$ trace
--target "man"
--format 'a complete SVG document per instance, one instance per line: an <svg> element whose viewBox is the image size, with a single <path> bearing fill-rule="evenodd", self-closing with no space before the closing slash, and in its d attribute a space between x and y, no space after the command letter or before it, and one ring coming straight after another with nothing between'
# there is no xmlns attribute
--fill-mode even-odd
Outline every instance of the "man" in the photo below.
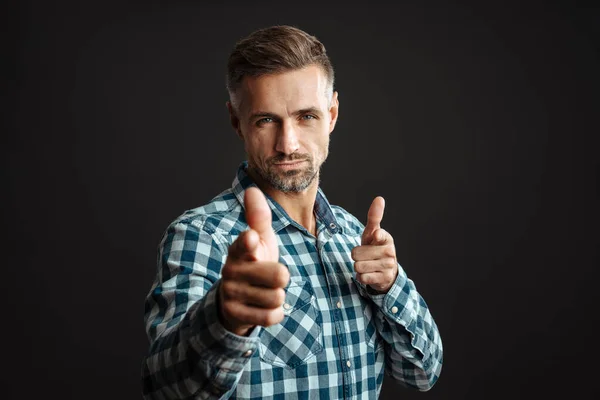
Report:
<svg viewBox="0 0 600 400"><path fill-rule="evenodd" d="M276 26L256 31L239 42L229 58L227 84L231 100L227 103L233 127L244 143L248 160L239 167L233 186L204 206L186 212L169 225L159 246L157 277L147 298L145 320L151 346L143 366L143 391L146 399L265 398L342 398L371 399L379 396L384 371L400 383L421 390L429 390L439 377L442 363L442 343L435 323L425 303L397 261L393 237L380 227L384 211L384 199L376 197L367 214L366 227L341 207L330 205L319 186L319 171L328 154L329 137L336 124L339 106L338 95L333 89L334 73L323 45L314 37L294 27Z"/></svg>

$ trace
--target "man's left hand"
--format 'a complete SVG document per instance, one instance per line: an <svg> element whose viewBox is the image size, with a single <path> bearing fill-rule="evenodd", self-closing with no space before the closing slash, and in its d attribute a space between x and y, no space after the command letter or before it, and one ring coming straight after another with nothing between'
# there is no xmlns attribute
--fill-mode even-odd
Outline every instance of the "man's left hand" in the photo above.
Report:
<svg viewBox="0 0 600 400"><path fill-rule="evenodd" d="M378 196L373 201L370 207L367 217L367 222L361 240L361 245L354 248L351 253L352 257L355 262L354 267L358 281L369 286L376 291L382 293L387 293L397 278L398 272L398 267L394 242L393 237L380 226L383 216L385 205L383 197Z"/></svg>

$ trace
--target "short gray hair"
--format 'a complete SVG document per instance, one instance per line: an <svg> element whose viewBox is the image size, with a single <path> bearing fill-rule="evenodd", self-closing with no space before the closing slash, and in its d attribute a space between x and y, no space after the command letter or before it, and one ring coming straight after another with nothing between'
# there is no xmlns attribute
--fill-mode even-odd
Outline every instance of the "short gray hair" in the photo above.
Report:
<svg viewBox="0 0 600 400"><path fill-rule="evenodd" d="M320 66L325 73L328 81L326 94L330 101L333 92L334 80L334 71L324 45L315 37L293 26L278 25L256 30L238 42L229 57L227 67L226 86L232 102L237 91L240 87L244 77L249 76L254 77L300 69L313 65Z"/></svg>

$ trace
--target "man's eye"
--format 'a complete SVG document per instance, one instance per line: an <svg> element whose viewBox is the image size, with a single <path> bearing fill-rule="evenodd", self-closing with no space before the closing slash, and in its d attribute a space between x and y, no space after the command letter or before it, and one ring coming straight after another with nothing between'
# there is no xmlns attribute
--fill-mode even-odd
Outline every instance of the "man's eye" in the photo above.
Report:
<svg viewBox="0 0 600 400"><path fill-rule="evenodd" d="M302 119L307 120L315 119L316 117L313 115L307 114L302 116Z"/></svg>
<svg viewBox="0 0 600 400"><path fill-rule="evenodd" d="M273 119L269 117L264 117L266 118L262 118L257 121L257 125L264 125L264 124L273 122Z"/></svg>

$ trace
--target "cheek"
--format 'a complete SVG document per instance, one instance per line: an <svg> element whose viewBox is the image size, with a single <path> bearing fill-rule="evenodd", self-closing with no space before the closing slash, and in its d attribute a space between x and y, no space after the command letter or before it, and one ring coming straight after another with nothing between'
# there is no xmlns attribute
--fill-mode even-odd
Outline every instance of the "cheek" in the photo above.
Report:
<svg viewBox="0 0 600 400"><path fill-rule="evenodd" d="M315 142L315 152L322 158L326 157L328 153L329 140L329 136L325 133L321 133Z"/></svg>
<svg viewBox="0 0 600 400"><path fill-rule="evenodd" d="M270 156L272 146L266 136L257 134L252 134L247 136L245 143L245 149L248 156L256 161L260 161L261 162Z"/></svg>
<svg viewBox="0 0 600 400"><path fill-rule="evenodd" d="M322 152L324 148L328 146L329 136L328 131L323 123L318 124L305 130L301 135L304 139L299 139L301 144L308 146L312 150L316 152Z"/></svg>

